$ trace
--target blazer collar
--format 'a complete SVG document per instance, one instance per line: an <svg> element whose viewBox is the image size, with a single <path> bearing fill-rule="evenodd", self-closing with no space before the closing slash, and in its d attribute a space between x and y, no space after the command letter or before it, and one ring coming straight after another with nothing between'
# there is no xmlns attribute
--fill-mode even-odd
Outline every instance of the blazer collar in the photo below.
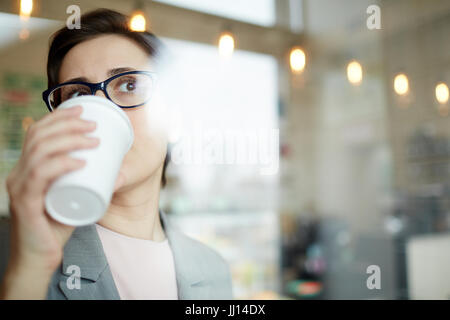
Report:
<svg viewBox="0 0 450 320"><path fill-rule="evenodd" d="M95 224L76 228L64 249L64 253L60 275L59 286L68 299L120 299L119 295L112 276L106 257L104 253L102 244L97 232ZM178 299L191 299L200 288L205 287L209 285L204 276L204 271L199 268L195 248L192 244L192 240L188 238L174 226L172 224L164 212L161 209L159 212L161 223L173 253L178 291ZM81 273L81 284L80 289L68 289L66 281L71 274L67 272L69 266L74 265L79 266Z"/></svg>

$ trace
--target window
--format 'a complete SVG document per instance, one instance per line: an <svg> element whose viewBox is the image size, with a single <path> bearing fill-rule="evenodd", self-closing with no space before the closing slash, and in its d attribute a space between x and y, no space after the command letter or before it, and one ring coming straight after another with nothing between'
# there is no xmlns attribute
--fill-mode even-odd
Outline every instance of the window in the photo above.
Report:
<svg viewBox="0 0 450 320"><path fill-rule="evenodd" d="M155 1L167 3L171 5L178 6L215 15L223 16L228 18L265 26L271 26L275 24L275 0L228 0L224 1L210 0L157 0Z"/></svg>
<svg viewBox="0 0 450 320"><path fill-rule="evenodd" d="M263 290L276 291L279 285L279 229L276 205L278 185L278 174L263 175L259 164L241 163L228 164L208 163L205 158L194 159L211 146L218 145L225 153L229 143L220 139L221 134L230 129L251 134L261 129L267 133L278 127L277 98L278 92L276 59L270 56L237 50L230 59L224 60L219 55L217 47L184 41L163 39L171 53L168 58L168 77L167 86L163 91L168 104L179 112L178 116L171 116L179 130L173 136L172 161L168 168L169 183L161 195L161 208L172 215L173 220L182 231L218 250L232 267L234 294L236 298L258 297L258 293ZM270 146L270 139L248 140L244 133L243 151L255 148L259 150L269 148L278 157L279 148L277 144ZM175 152L184 141L188 150L193 150L194 156L185 163Z"/></svg>
<svg viewBox="0 0 450 320"><path fill-rule="evenodd" d="M232 187L242 184L256 192L266 192L260 185L267 185L269 189L277 178L278 160L278 138L276 130L278 126L278 108L277 62L272 56L243 51L235 51L231 59L224 59L219 56L217 47L183 41L163 39L169 49L166 72L167 80L161 82L168 84L164 91L164 97L173 110L171 137L173 143L171 168L184 192L191 199L199 197L199 201L205 198L205 192L212 192L211 203L205 203L203 209L212 206L214 195L226 194L231 205L254 209L255 204L261 204L262 208L273 207L267 203L256 202L252 199L241 199L242 192ZM224 152L213 160L205 158L210 156L208 149L216 143L220 145L212 151ZM215 184L216 190L202 190L196 189ZM270 202L274 194L265 195L260 197ZM269 169L274 169L273 174L266 174Z"/></svg>

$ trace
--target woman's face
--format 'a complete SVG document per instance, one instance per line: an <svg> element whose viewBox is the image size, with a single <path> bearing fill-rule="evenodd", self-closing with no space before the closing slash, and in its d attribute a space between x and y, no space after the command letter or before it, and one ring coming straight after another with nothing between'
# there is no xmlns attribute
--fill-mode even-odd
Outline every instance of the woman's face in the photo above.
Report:
<svg viewBox="0 0 450 320"><path fill-rule="evenodd" d="M59 75L59 83L65 82L75 78L84 77L86 81L94 83L103 81L110 77L109 71L118 68L128 68L136 70L155 71L150 58L146 51L132 40L120 35L104 35L83 42L73 47L66 55L63 60ZM142 106L129 109L123 109L129 118L134 130L134 143L124 159L120 172L125 179L125 184L117 191L124 191L138 185L151 178L160 180L164 160L167 148L167 137L165 121L165 111L160 101L158 92L154 92L149 102ZM97 91L96 95L104 97L103 92Z"/></svg>

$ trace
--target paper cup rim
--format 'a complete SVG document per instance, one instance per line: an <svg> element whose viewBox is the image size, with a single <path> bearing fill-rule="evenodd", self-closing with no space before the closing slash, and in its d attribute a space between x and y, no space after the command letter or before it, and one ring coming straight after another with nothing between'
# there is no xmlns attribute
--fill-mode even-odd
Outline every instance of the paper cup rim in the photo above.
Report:
<svg viewBox="0 0 450 320"><path fill-rule="evenodd" d="M128 148L128 150L130 149L133 143L134 137L134 133L133 128L130 121L128 117L122 109L111 101L105 98L100 97L91 95L87 95L83 96L77 97L67 100L60 105L59 104L58 109L62 107L64 108L65 105L72 105L69 107L73 107L87 100L88 101L90 100L95 102L99 102L99 104L104 104L108 103L117 114L119 114L122 119L124 119L128 126L130 134L130 140Z"/></svg>

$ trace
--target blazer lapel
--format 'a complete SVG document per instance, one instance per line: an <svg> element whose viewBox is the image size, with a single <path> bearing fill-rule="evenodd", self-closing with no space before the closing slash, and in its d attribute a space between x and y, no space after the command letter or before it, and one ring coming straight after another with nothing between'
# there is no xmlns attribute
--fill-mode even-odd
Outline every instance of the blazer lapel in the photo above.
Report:
<svg viewBox="0 0 450 320"><path fill-rule="evenodd" d="M59 287L68 299L121 299L115 286L114 281L107 262L95 225L82 226L75 229L70 240L67 243L64 249L64 253ZM70 270L69 266L75 266L79 268L80 272L80 285L79 289L68 286L69 277L73 275Z"/></svg>
<svg viewBox="0 0 450 320"><path fill-rule="evenodd" d="M172 223L165 213L161 209L160 214L161 220L173 254L174 260L178 292L178 298L181 300L208 299L211 289L211 283L206 276L207 272L207 266L201 263L204 259L199 250L198 244L178 230Z"/></svg>

